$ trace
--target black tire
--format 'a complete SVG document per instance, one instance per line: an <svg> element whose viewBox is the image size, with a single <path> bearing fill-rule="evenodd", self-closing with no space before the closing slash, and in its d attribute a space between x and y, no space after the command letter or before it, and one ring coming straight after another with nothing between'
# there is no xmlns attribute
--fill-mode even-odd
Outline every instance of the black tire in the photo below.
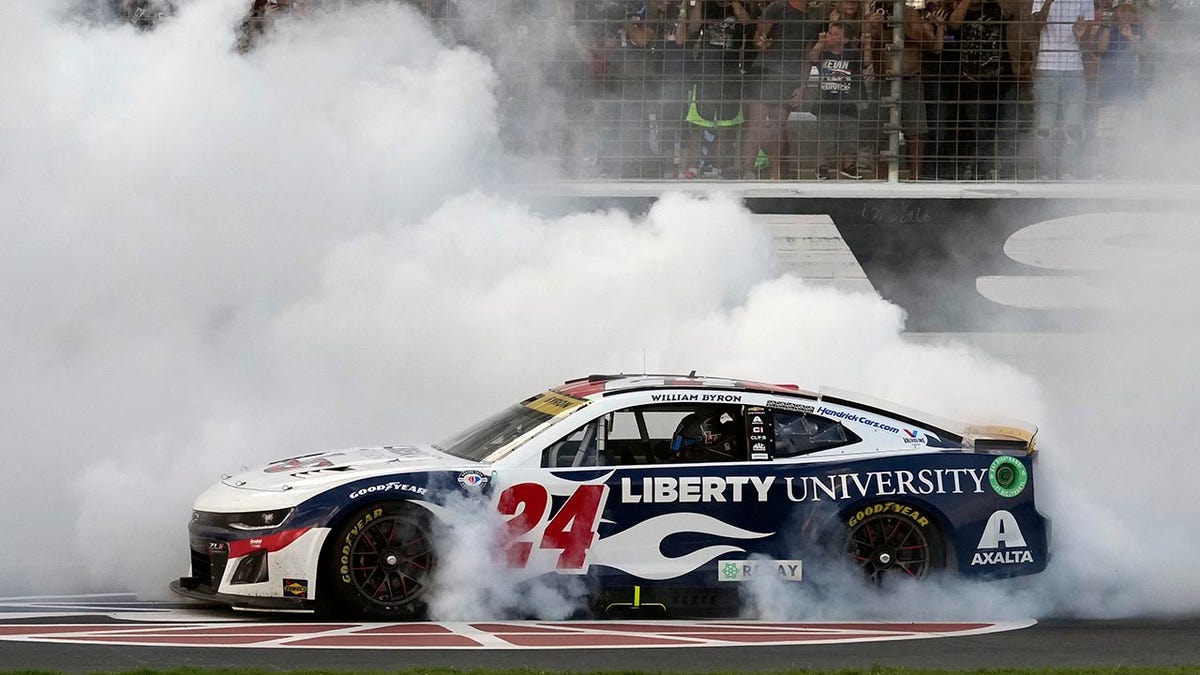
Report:
<svg viewBox="0 0 1200 675"><path fill-rule="evenodd" d="M857 511L848 518L844 552L849 559L873 584L881 584L887 577L910 578L924 578L944 568L946 560L944 539L932 518L911 506L889 502L870 505Z"/></svg>
<svg viewBox="0 0 1200 675"><path fill-rule="evenodd" d="M325 563L325 576L331 593L327 607L331 613L385 620L418 620L425 617L429 590L436 561L429 515L420 508L402 503L371 504L352 514L332 531Z"/></svg>

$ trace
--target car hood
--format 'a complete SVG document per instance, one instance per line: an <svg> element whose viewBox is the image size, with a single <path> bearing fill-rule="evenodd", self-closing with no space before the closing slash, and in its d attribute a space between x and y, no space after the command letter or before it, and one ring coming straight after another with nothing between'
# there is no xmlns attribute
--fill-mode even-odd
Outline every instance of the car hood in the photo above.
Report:
<svg viewBox="0 0 1200 675"><path fill-rule="evenodd" d="M222 484L229 487L245 490L280 491L320 489L376 475L393 474L397 472L477 468L480 464L445 454L430 446L409 445L368 448L345 449L306 455L276 461L262 467L224 478Z"/></svg>

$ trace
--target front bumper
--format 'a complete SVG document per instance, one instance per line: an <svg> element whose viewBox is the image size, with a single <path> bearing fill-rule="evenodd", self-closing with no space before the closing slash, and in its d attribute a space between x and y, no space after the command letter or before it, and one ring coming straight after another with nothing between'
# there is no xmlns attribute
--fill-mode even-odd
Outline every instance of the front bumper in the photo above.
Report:
<svg viewBox="0 0 1200 675"><path fill-rule="evenodd" d="M172 591L186 597L235 607L287 609L307 608L317 596L317 581L320 552L329 529L309 527L291 528L247 538L245 533L207 526L198 526L194 522L190 528L190 574L171 584Z"/></svg>
<svg viewBox="0 0 1200 675"><path fill-rule="evenodd" d="M271 610L304 610L311 611L315 609L313 601L299 598L287 597L248 597L217 593L202 579L194 577L182 577L168 585L171 591L183 597L212 604L237 608Z"/></svg>

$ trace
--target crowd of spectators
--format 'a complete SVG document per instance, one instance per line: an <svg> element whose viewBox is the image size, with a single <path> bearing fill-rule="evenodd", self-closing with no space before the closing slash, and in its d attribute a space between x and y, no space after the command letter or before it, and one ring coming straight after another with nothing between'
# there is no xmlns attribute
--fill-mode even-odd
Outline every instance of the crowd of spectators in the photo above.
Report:
<svg viewBox="0 0 1200 675"><path fill-rule="evenodd" d="M951 180L1065 180L1113 176L1120 164L1106 156L1112 139L1134 113L1154 73L1157 0L907 0L903 5L883 0L576 0L574 19L587 82L578 89L598 112L593 121L606 135L598 158L585 150L578 176L628 178L855 179L886 176L888 160L895 156L902 178ZM639 101L637 107L611 105L613 99ZM674 136L665 131L678 122Z"/></svg>
<svg viewBox="0 0 1200 675"><path fill-rule="evenodd" d="M1114 153L1156 72L1162 3L1197 0L398 0L428 16L441 37L490 52L513 51L536 87L507 77L504 102L526 128L538 107L561 105L561 118L512 135L563 158L570 177L624 179L701 178L851 180L892 176L914 180L1063 180L1120 177L1123 164ZM236 49L252 51L280 15L304 12L318 0L252 0L236 34ZM151 26L175 0L107 0L130 21ZM484 14L467 2L496 5Z"/></svg>

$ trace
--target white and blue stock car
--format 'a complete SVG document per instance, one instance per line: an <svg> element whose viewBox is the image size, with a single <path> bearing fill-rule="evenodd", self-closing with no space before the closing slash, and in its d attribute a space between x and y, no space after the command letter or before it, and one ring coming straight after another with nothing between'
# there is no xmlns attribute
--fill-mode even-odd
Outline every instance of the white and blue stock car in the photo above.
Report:
<svg viewBox="0 0 1200 675"><path fill-rule="evenodd" d="M190 525L191 575L171 584L179 594L240 607L309 609L373 619L421 618L438 561L437 537L448 511L473 502L495 511L502 561L530 578L569 574L585 582L597 609L641 603L686 615L736 602L738 583L761 569L798 582L802 561L822 558L859 567L867 578L922 577L943 569L979 579L1040 573L1048 562L1048 522L1036 509L1034 494L1034 430L1016 426L953 424L840 395L810 393L791 386L692 376L639 375L586 377L528 398L439 445L351 449L297 457L224 479L197 498Z"/></svg>

